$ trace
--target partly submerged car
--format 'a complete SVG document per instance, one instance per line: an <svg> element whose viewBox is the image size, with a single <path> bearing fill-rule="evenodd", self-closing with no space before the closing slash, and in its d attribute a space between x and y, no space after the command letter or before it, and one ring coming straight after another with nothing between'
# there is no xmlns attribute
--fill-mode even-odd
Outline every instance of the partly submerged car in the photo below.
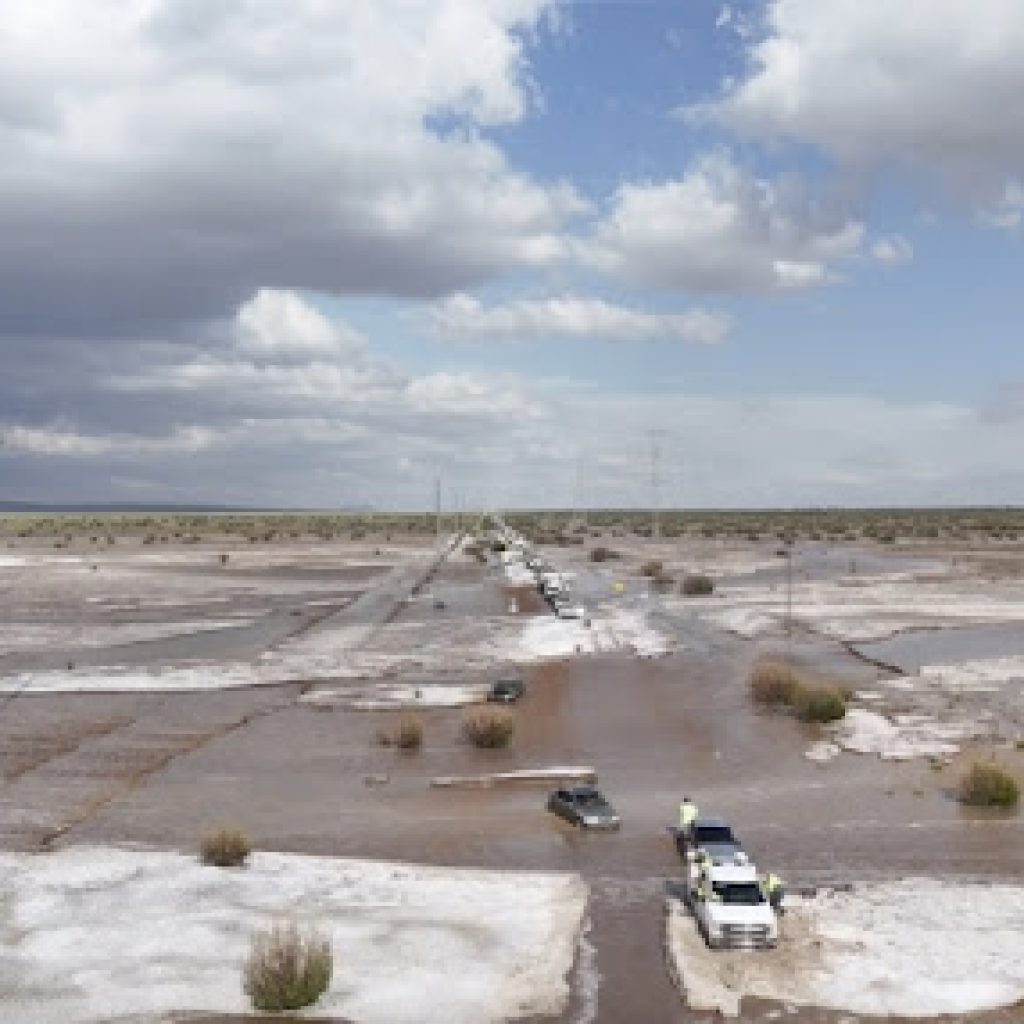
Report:
<svg viewBox="0 0 1024 1024"><path fill-rule="evenodd" d="M519 677L510 677L497 680L492 684L487 696L488 701L496 703L516 703L525 693L525 682Z"/></svg>
<svg viewBox="0 0 1024 1024"><path fill-rule="evenodd" d="M576 786L569 788L561 788L550 794L547 803L548 810L570 822L586 829L616 829L620 827L621 821L614 809L602 794L592 786Z"/></svg>
<svg viewBox="0 0 1024 1024"><path fill-rule="evenodd" d="M689 861L695 860L700 852L705 852L715 864L727 864L735 862L737 854L743 853L742 845L727 822L720 817L699 817L687 828L674 830L675 842L680 855Z"/></svg>

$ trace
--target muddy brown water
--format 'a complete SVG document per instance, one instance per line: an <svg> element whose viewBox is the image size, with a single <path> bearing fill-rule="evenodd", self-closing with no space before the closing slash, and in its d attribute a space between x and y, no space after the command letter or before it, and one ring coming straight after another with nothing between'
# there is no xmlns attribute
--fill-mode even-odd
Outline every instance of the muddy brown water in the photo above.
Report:
<svg viewBox="0 0 1024 1024"><path fill-rule="evenodd" d="M425 746L410 756L377 746L374 735L393 713L314 709L297 702L298 686L214 693L36 696L13 702L0 717L0 766L10 777L0 790L0 847L30 849L41 833L20 825L49 815L48 843L139 842L191 851L205 830L229 822L246 829L258 848L499 868L580 871L591 885L588 937L574 975L574 997L561 1022L698 1022L714 1018L685 1009L664 968L664 888L681 867L666 829L684 792L733 820L759 865L780 870L792 886L808 886L915 874L1019 879L1024 867L1024 828L1019 818L965 816L948 796L949 778L922 765L887 765L875 759L847 757L823 767L802 758L815 734L787 718L755 713L746 698L744 678L757 646L710 635L705 643L655 662L615 656L581 658L531 669L513 746L505 751L477 751L462 740L459 710L424 711ZM577 831L544 812L545 787L522 785L469 790L431 788L429 777L568 763L594 765L601 787L624 816L620 833L591 835ZM747 1004L740 1021L791 1020L802 1024L855 1022L857 1015L761 1004ZM431 585L458 595L450 615L472 613L466 569L439 572ZM1024 1020L1024 1010L947 1018L989 1024ZM543 604L523 590L523 604L543 615ZM180 1019L211 1024L230 1018L193 1015ZM493 584L486 602L504 601L503 589Z"/></svg>

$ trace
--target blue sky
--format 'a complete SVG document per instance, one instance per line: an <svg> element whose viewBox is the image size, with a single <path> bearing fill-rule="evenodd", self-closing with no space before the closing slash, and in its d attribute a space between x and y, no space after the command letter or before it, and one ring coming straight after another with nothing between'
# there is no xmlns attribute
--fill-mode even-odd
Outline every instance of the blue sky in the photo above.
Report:
<svg viewBox="0 0 1024 1024"><path fill-rule="evenodd" d="M648 504L647 432L665 432L666 503L687 505L1016 503L1024 500L1024 356L1020 342L1024 150L1015 98L1024 93L1024 8L1012 0L909 0L895 9L880 0L661 0L377 0L375 4L108 0L39 0L0 29L7 84L0 98L0 214L17 228L0 238L1 470L7 498L59 501L206 501L280 505L426 507L439 474L450 497L478 504L567 505L581 464L591 505Z"/></svg>

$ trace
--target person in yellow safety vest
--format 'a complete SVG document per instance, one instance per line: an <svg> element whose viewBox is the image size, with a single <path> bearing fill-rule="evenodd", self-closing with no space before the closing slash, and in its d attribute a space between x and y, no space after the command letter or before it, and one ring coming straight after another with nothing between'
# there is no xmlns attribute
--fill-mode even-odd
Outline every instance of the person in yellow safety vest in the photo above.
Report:
<svg viewBox="0 0 1024 1024"><path fill-rule="evenodd" d="M691 800L689 796L684 796L683 800L679 807L679 828L683 831L689 831L692 825L698 816L698 809L695 803Z"/></svg>
<svg viewBox="0 0 1024 1024"><path fill-rule="evenodd" d="M706 891L710 889L709 873L712 866L712 860L709 854L704 850L699 850L691 868L691 877L696 879L696 887L703 897Z"/></svg>
<svg viewBox="0 0 1024 1024"><path fill-rule="evenodd" d="M763 890L768 901L773 910L778 914L782 914L782 904L784 896L784 886L781 878L773 873L769 873L763 880Z"/></svg>

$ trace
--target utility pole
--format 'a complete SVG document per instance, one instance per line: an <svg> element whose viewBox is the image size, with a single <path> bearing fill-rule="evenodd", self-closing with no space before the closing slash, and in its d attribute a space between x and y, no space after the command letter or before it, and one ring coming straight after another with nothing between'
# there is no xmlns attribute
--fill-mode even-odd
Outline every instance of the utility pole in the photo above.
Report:
<svg viewBox="0 0 1024 1024"><path fill-rule="evenodd" d="M439 476L435 480L435 533L436 539L439 543L441 536L441 480Z"/></svg>
<svg viewBox="0 0 1024 1024"><path fill-rule="evenodd" d="M576 459L575 476L575 484L573 494L573 520L581 520L584 526L588 525L583 492L584 471L583 458L582 454L578 454Z"/></svg>
<svg viewBox="0 0 1024 1024"><path fill-rule="evenodd" d="M787 588L786 634L787 650L787 655L791 655L793 618L792 607L793 559L794 543L792 539L786 541Z"/></svg>

